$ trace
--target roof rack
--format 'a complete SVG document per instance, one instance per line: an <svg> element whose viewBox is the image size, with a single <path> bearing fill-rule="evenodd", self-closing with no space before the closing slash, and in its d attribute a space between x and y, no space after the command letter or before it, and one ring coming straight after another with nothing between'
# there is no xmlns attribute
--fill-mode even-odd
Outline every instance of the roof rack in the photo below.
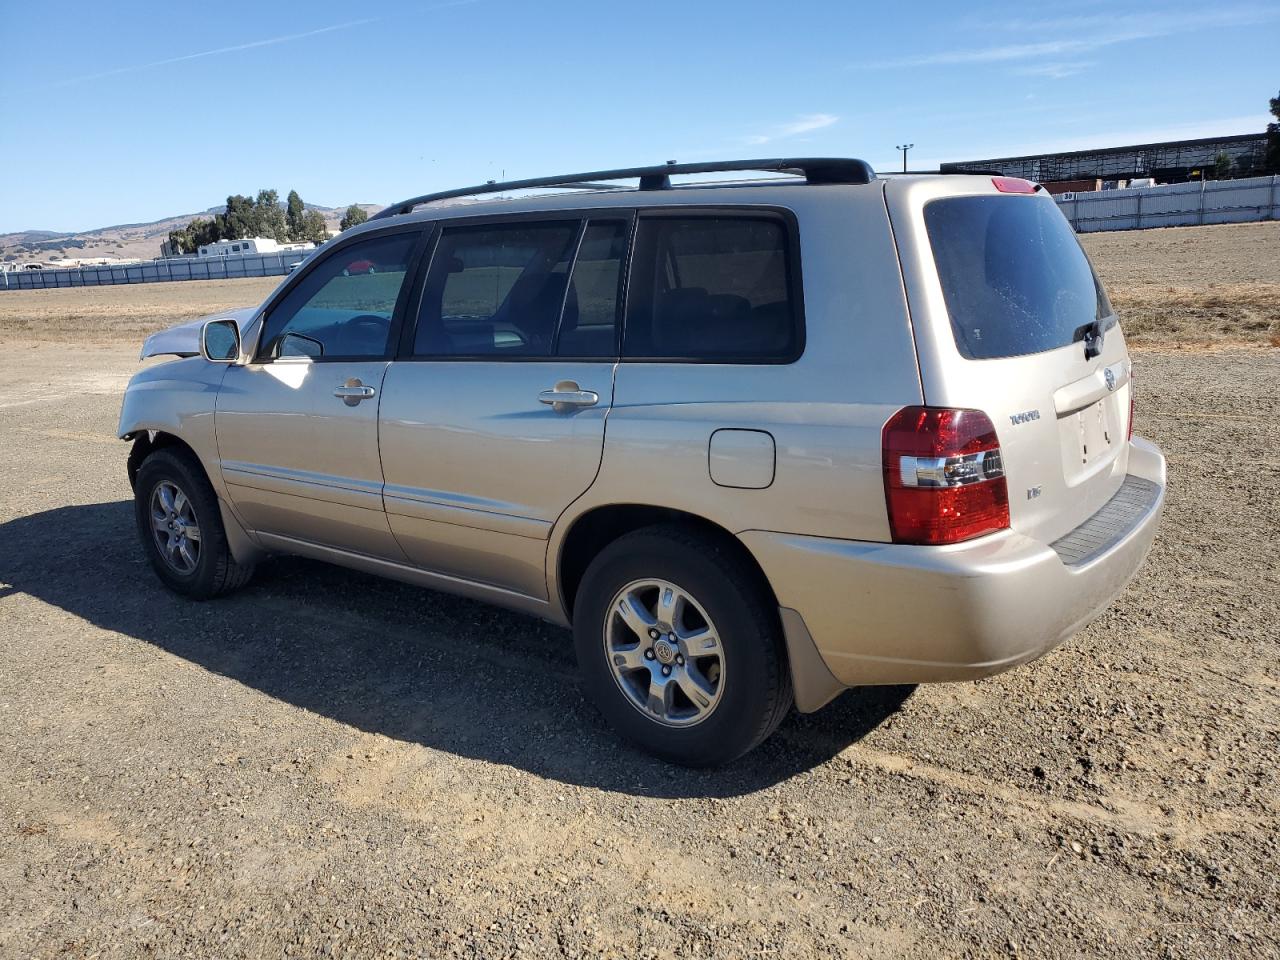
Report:
<svg viewBox="0 0 1280 960"><path fill-rule="evenodd" d="M670 175L741 171L797 173L803 175L809 184L867 184L876 178L875 171L863 160L847 158L779 158L667 164L580 173L503 182L491 181L481 185L427 194L394 204L374 215L374 220L410 213L415 206L447 199L530 188L603 189L620 189L601 181L639 179L638 189L642 191L670 189Z"/></svg>

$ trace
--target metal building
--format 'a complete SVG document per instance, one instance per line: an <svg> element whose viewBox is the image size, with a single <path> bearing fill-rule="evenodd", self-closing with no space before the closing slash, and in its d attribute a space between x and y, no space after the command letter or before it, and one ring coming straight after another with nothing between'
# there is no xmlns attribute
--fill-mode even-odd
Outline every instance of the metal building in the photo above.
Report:
<svg viewBox="0 0 1280 960"><path fill-rule="evenodd" d="M1262 174L1267 142L1265 133L1156 143L1039 155L945 163L940 166L945 171L981 170L994 171L1039 182L1098 180L1107 181L1152 178L1161 183L1178 183L1212 177L1220 154L1225 154L1231 164L1229 175L1235 178Z"/></svg>

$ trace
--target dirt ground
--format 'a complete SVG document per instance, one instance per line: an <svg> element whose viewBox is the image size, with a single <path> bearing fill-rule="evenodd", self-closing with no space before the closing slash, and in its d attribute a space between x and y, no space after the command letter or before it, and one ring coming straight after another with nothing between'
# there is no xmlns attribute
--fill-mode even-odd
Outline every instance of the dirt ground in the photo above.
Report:
<svg viewBox="0 0 1280 960"><path fill-rule="evenodd" d="M813 717L792 716L764 747L723 771L690 772L653 761L621 744L578 693L568 633L511 613L305 561L272 560L243 592L210 604L188 604L161 590L135 544L122 444L113 438L120 393L135 367L136 339L74 345L19 334L0 320L0 552L0 957L798 957L1280 957L1280 775L1280 503L1272 491L1280 459L1280 350L1138 350L1138 431L1162 445L1171 463L1170 499L1162 531L1141 575L1101 620L1039 662L978 683L852 691ZM229 305L184 294L191 316Z"/></svg>

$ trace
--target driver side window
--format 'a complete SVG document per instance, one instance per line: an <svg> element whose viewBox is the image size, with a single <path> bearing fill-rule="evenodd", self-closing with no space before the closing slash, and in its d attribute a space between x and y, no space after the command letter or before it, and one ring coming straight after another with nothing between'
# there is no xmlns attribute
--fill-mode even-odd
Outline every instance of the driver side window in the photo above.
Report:
<svg viewBox="0 0 1280 960"><path fill-rule="evenodd" d="M260 361L286 357L336 358L381 357L388 353L393 315L414 246L419 236L415 231L372 238L346 246L317 264L268 315L258 355Z"/></svg>

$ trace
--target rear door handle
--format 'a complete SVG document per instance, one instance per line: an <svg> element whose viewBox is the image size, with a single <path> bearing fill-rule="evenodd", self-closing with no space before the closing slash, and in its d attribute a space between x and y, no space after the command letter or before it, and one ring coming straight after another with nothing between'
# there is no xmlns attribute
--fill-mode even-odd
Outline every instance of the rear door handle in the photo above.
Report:
<svg viewBox="0 0 1280 960"><path fill-rule="evenodd" d="M596 392L582 389L577 382L570 380L557 382L553 389L541 391L538 396L540 402L551 406L555 412L561 413L580 408L594 406L599 402L599 396Z"/></svg>
<svg viewBox="0 0 1280 960"><path fill-rule="evenodd" d="M377 395L374 387L362 384L358 378L350 378L342 385L335 388L333 395L349 406L355 406L365 399L369 399Z"/></svg>

